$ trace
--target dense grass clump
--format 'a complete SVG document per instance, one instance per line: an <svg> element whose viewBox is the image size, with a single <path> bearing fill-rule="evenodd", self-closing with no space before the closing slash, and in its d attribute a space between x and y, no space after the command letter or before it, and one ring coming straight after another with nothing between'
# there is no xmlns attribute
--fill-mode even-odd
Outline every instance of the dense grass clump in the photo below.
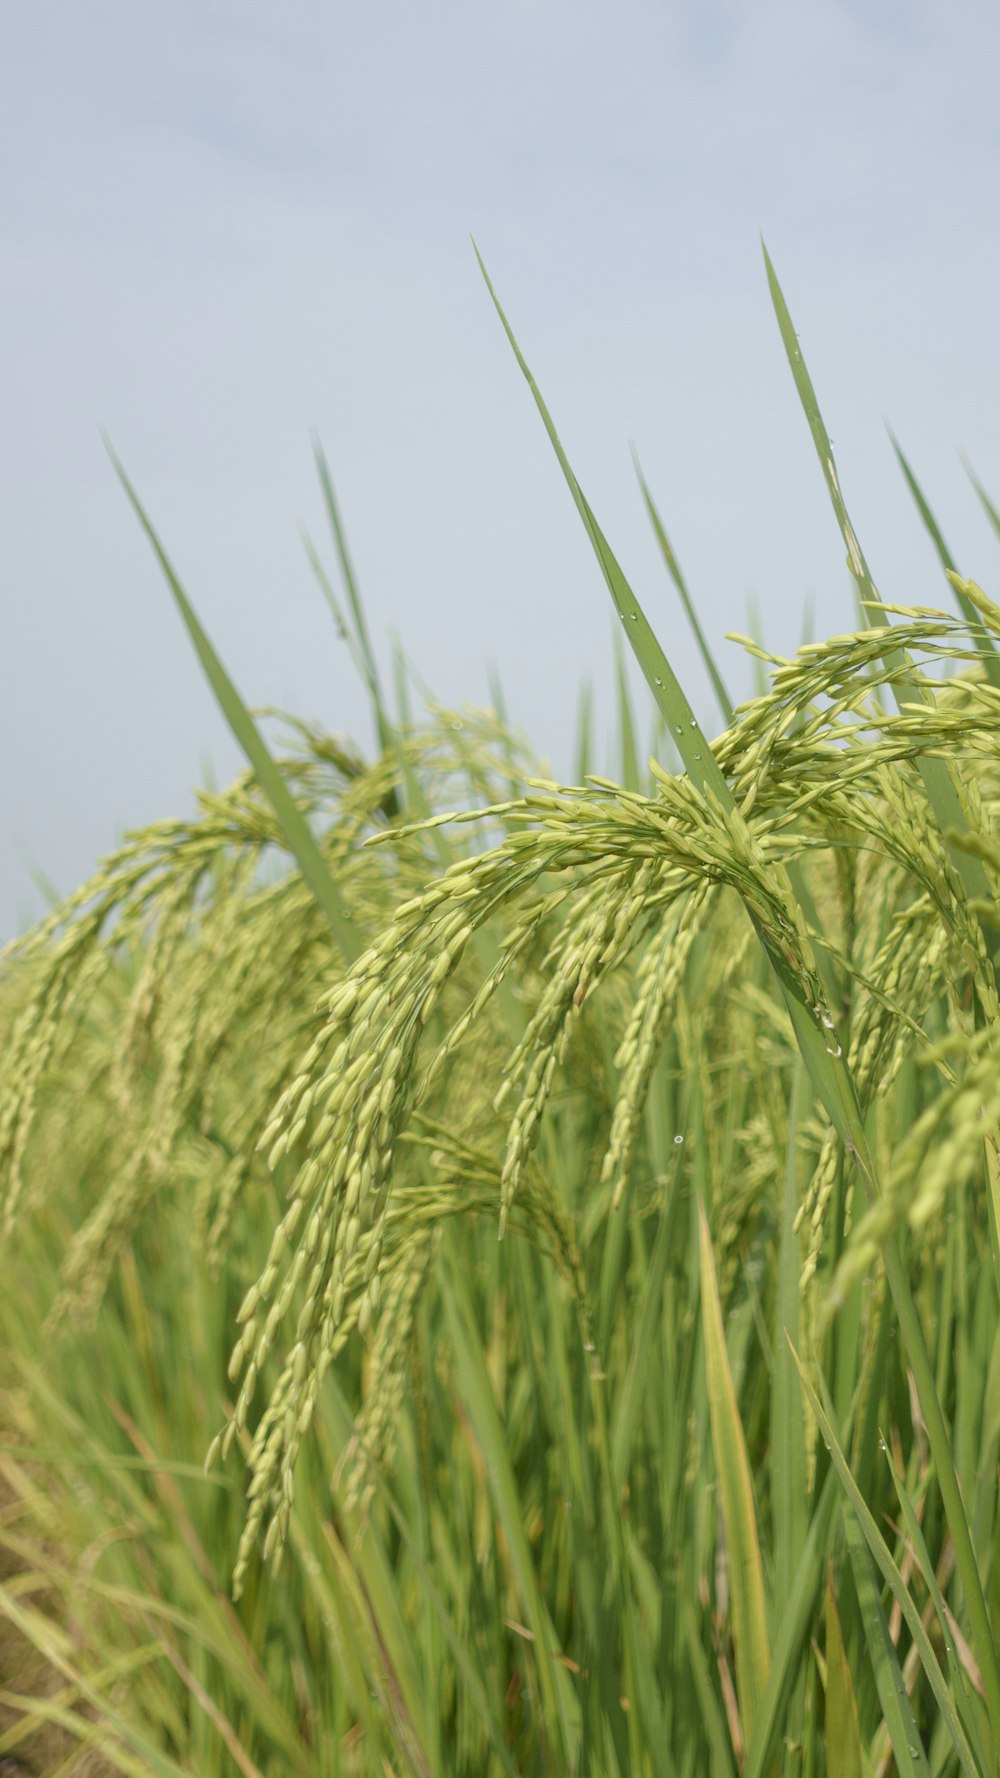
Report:
<svg viewBox="0 0 1000 1778"><path fill-rule="evenodd" d="M1000 882L1000 609L952 571L959 615L882 606L851 526L820 414L770 265L775 306L859 591L859 630L763 662L762 693L734 712L712 663L722 729L706 738L585 500L519 353L657 712L648 780L624 695L619 772L569 788L549 782L495 713L388 710L322 460L346 604L326 585L372 694L379 743L373 760L300 723L279 755L239 700L134 498L250 771L224 794L201 796L198 817L134 834L85 887L12 949L1 977L0 1187L8 1237L0 1318L4 1353L0 1609L14 1676L0 1695L0 1751L55 1769L151 1773L499 1775L997 1775L1000 1740L1000 1367L998 886ZM691 601L647 493L669 568Z"/></svg>

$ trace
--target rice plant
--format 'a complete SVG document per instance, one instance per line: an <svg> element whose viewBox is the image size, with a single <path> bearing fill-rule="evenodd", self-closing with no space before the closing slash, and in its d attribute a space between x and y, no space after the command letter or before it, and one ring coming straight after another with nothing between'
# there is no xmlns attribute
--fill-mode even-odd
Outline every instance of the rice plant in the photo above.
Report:
<svg viewBox="0 0 1000 1778"><path fill-rule="evenodd" d="M858 628L778 658L750 642L766 676L759 694L735 710L699 628L721 713L714 739L700 725L577 480L506 317L499 311L652 697L652 760L646 773L622 677L618 773L594 777L585 724L578 786L550 783L497 712L410 711L403 664L393 710L381 684L326 463L318 456L340 583L309 553L373 699L375 756L290 719L279 743L242 704L123 471L122 478L249 768L225 794L201 794L197 817L138 832L8 954L1 977L0 1171L6 1232L0 1609L13 1675L0 1692L0 1755L44 1769L168 1773L502 1775L994 1778L1000 1769L998 1613L1000 944L1000 609L955 567L909 463L898 455L954 596L954 612L883 604L852 525L814 392L770 261L775 312L857 590ZM696 611L650 489L640 486L667 565L691 619Z"/></svg>

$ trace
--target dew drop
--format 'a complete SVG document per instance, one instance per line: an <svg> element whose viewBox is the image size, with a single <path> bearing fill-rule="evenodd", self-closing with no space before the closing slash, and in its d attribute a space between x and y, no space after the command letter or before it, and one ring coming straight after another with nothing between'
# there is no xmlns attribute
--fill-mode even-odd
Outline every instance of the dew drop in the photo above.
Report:
<svg viewBox="0 0 1000 1778"><path fill-rule="evenodd" d="M637 620L637 612L635 611L630 612L631 621L636 622Z"/></svg>
<svg viewBox="0 0 1000 1778"><path fill-rule="evenodd" d="M834 1030L834 1019L827 1013L822 1014L822 1023L825 1028L829 1030Z"/></svg>
<svg viewBox="0 0 1000 1778"><path fill-rule="evenodd" d="M675 1146L681 1146L684 1142L684 1136L681 1134L677 1134L673 1140Z"/></svg>
<svg viewBox="0 0 1000 1778"><path fill-rule="evenodd" d="M696 718L692 716L690 719L690 726L693 730L697 728L697 722Z"/></svg>
<svg viewBox="0 0 1000 1778"><path fill-rule="evenodd" d="M452 721L451 726L454 731L460 731L464 725L461 720L456 719Z"/></svg>
<svg viewBox="0 0 1000 1778"><path fill-rule="evenodd" d="M695 753L694 758L697 762L701 760L701 753Z"/></svg>
<svg viewBox="0 0 1000 1778"><path fill-rule="evenodd" d="M677 725L675 731L679 737L683 732L681 725Z"/></svg>
<svg viewBox="0 0 1000 1778"><path fill-rule="evenodd" d="M835 1047L827 1045L826 1048L826 1053L835 1058L839 1058L843 1055L842 1046L838 1044Z"/></svg>
<svg viewBox="0 0 1000 1778"><path fill-rule="evenodd" d="M658 686L662 686L662 680L660 676L655 676L655 684Z"/></svg>

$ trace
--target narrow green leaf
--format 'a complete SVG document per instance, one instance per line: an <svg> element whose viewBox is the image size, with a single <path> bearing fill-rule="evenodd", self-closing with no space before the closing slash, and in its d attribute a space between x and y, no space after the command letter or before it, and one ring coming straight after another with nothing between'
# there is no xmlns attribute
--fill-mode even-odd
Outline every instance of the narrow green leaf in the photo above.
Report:
<svg viewBox="0 0 1000 1778"><path fill-rule="evenodd" d="M963 457L962 461L970 480L988 518L995 532L1000 536L1000 512L989 496L973 470L971 464Z"/></svg>
<svg viewBox="0 0 1000 1778"><path fill-rule="evenodd" d="M975 606L969 598L958 575L957 566L948 549L940 529L908 461L890 427L889 435L892 446L909 489L957 599L964 618L972 631L981 650L984 668L991 683L1000 689L1000 659L995 642L986 629Z"/></svg>
<svg viewBox="0 0 1000 1778"><path fill-rule="evenodd" d="M554 1773L571 1769L575 1757L576 1731L571 1720L576 1713L565 1670L555 1662L556 1634L538 1582L525 1529L523 1513L503 1427L475 1325L468 1289L456 1257L449 1266L451 1286L444 1299L460 1386L486 1467L491 1491L530 1629L541 1695L539 1721L549 1769Z"/></svg>
<svg viewBox="0 0 1000 1778"><path fill-rule="evenodd" d="M621 782L627 790L640 790L641 780L634 717L626 670L624 654L619 633L614 635L615 674L618 709Z"/></svg>
<svg viewBox="0 0 1000 1778"><path fill-rule="evenodd" d="M945 572L957 571L957 565L946 544L942 533L912 469L893 431L888 427L889 438L905 480Z"/></svg>
<svg viewBox="0 0 1000 1778"><path fill-rule="evenodd" d="M576 768L576 781L583 785L593 767L593 694L591 685L588 681L582 686L579 698L577 722L577 738L575 752Z"/></svg>
<svg viewBox="0 0 1000 1778"><path fill-rule="evenodd" d="M861 1620L886 1729L892 1749L898 1778L931 1778L928 1761L920 1738L876 1583L870 1555L858 1520L848 1512L845 1516L845 1530Z"/></svg>
<svg viewBox="0 0 1000 1778"><path fill-rule="evenodd" d="M870 622L887 622L883 613L869 609L882 603L845 505L835 464L831 443L783 294L766 246L761 242L769 287L783 342L800 399L820 462L832 504L848 553L848 567L855 581L861 614Z"/></svg>
<svg viewBox="0 0 1000 1778"><path fill-rule="evenodd" d="M805 1542L808 1524L807 1454L801 1388L788 1343L798 1344L801 1262L797 1220L799 1201L797 1157L799 1128L806 1111L802 1063L796 1058L790 1094L773 1345L774 1354L771 1421L771 1479L774 1502L775 1553L775 1595L782 1600L788 1598Z"/></svg>
<svg viewBox="0 0 1000 1778"><path fill-rule="evenodd" d="M353 962L361 948L337 885L331 877L306 820L290 792L260 732L204 630L127 475L107 440L106 444L113 467L160 564L222 714L272 805L286 842L325 916L347 962Z"/></svg>
<svg viewBox="0 0 1000 1778"><path fill-rule="evenodd" d="M887 1441L882 1437L881 1447L890 1471L901 1509L907 1536L918 1563L936 1612L944 1647L952 1697L959 1715L977 1755L977 1768L983 1772L995 1769L996 1762L988 1763L980 1746L973 1702L968 1693L966 1677L957 1658L952 1627L919 1519L904 1478L897 1468Z"/></svg>
<svg viewBox="0 0 1000 1778"><path fill-rule="evenodd" d="M313 450L329 523L350 609L351 625L362 675L370 693L381 747L386 750L392 741L393 726L382 691L380 677L345 531L327 460L318 436L313 436Z"/></svg>
<svg viewBox="0 0 1000 1778"><path fill-rule="evenodd" d="M665 563L679 594L686 616L713 687L723 721L728 725L733 721L734 706L704 634L686 582L643 474L637 453L633 445L632 450L633 462L647 511Z"/></svg>
<svg viewBox="0 0 1000 1778"><path fill-rule="evenodd" d="M972 1751L917 1607L851 1471L832 1420L832 1409L820 1400L797 1353L793 1352L803 1388L854 1516L846 1522L850 1540L853 1523L863 1539L864 1564L857 1562L852 1551L856 1582L883 1708L901 1774L907 1758L914 1773L927 1774L926 1759L920 1746L896 1660L868 1562L865 1544L899 1605L966 1778L984 1778Z"/></svg>
<svg viewBox="0 0 1000 1778"><path fill-rule="evenodd" d="M864 1756L853 1683L844 1645L831 1572L828 1577L826 1601L826 1707L825 1711L827 1778L867 1778L869 1769Z"/></svg>
<svg viewBox="0 0 1000 1778"><path fill-rule="evenodd" d="M621 622L654 698L677 741L678 749L690 778L699 789L711 789L725 807L733 802L723 775L636 596L629 585L586 500L560 442L555 426L497 297L482 258L473 242L480 269L517 361L527 381L574 500L589 535Z"/></svg>
<svg viewBox="0 0 1000 1778"><path fill-rule="evenodd" d="M713 1778L734 1778L734 1760L721 1707L709 1668L709 1664L700 1640L693 1603L686 1593L681 1601L682 1631L690 1663L695 1692L711 1753Z"/></svg>
<svg viewBox="0 0 1000 1778"><path fill-rule="evenodd" d="M855 581L860 610L868 622L892 629L846 508L833 455L832 447L785 299L765 245L763 252L771 297L793 377L811 433L841 533L847 547L849 568ZM945 761L918 755L917 764L951 861L971 899L984 899L991 895L986 873L979 859L965 854L948 839L951 830L962 833L968 828L963 809ZM901 650L894 646L890 637L885 658L895 674L890 686L898 708L908 702L927 701L930 693ZM984 927L984 936L991 956L1000 956L1000 935Z"/></svg>
<svg viewBox="0 0 1000 1778"><path fill-rule="evenodd" d="M761 1699L753 1735L748 1743L743 1778L764 1778L779 1750L787 1701L802 1662L809 1649L819 1602L832 1523L839 1498L833 1468L827 1472L809 1527L809 1531L788 1599L776 1601L780 1608L768 1680Z"/></svg>
<svg viewBox="0 0 1000 1778"><path fill-rule="evenodd" d="M655 1339L657 1323L662 1316L663 1285L669 1259L675 1180L669 1192L664 1192L659 1215L657 1232L636 1318L632 1348L623 1382L616 1392L611 1436L612 1468L616 1491L619 1492L627 1476L644 1388L648 1386L649 1377L646 1359ZM623 1214L627 1208L623 1205L615 1215Z"/></svg>
<svg viewBox="0 0 1000 1778"><path fill-rule="evenodd" d="M744 1736L748 1743L768 1676L770 1653L763 1571L750 1469L728 1357L710 1233L704 1209L699 1207L702 1319L711 1427L728 1554L737 1686Z"/></svg>

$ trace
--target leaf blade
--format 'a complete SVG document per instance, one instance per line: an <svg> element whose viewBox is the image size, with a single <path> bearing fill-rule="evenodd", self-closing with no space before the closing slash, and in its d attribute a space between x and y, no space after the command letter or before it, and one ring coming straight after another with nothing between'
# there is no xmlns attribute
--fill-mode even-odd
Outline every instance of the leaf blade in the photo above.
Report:
<svg viewBox="0 0 1000 1778"><path fill-rule="evenodd" d="M221 712L274 810L286 843L328 921L334 937L348 963L355 961L361 950L340 891L329 872L302 811L291 794L261 734L190 603L148 515L110 443L105 441L114 470L154 551Z"/></svg>

